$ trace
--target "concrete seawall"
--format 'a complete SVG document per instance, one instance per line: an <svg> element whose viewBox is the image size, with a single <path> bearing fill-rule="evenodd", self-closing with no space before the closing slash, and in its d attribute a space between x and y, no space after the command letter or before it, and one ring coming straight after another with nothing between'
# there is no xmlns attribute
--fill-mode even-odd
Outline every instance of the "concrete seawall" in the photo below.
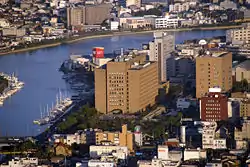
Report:
<svg viewBox="0 0 250 167"><path fill-rule="evenodd" d="M67 44L77 42L84 40L92 39L109 37L116 36L132 35L145 34L150 34L156 31L174 32L175 31L185 31L204 30L219 30L236 28L240 28L242 26L218 26L216 27L207 27L193 28L189 28L171 29L153 30L139 31L135 31L133 32L129 31L117 32L113 32L106 34L96 35L92 35L81 37L74 39L70 39L62 42L58 42L49 44L43 44L39 46L30 47L6 52L0 53L0 55L6 55L10 54L17 53L25 52L39 49L53 47L58 46L62 44Z"/></svg>

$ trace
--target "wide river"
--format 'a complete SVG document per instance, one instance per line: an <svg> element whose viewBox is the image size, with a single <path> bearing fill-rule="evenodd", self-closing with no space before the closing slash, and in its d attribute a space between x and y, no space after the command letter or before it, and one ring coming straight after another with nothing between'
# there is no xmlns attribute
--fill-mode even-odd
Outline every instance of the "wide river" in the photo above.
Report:
<svg viewBox="0 0 250 167"><path fill-rule="evenodd" d="M58 46L57 47L41 49L35 51L8 55L0 57L0 72L4 72L10 74L14 73L18 76L20 80L25 82L24 88L13 96L5 101L4 105L0 109L0 136L25 136L36 135L43 130L36 125L33 124L33 120L40 117L41 106L43 109L47 104L51 107L52 102L55 102L59 89L64 93L70 93L69 87L62 78L62 74L58 70L62 62L68 58L70 54L90 54L93 46L100 46L105 48L105 53L110 53L115 50L122 48L141 48L141 44L153 40L152 34L145 35L131 35L110 37L98 39L91 39L71 44ZM175 33L176 43L180 43L189 39L199 39L225 35L225 30L217 30L215 31L195 31L177 32Z"/></svg>

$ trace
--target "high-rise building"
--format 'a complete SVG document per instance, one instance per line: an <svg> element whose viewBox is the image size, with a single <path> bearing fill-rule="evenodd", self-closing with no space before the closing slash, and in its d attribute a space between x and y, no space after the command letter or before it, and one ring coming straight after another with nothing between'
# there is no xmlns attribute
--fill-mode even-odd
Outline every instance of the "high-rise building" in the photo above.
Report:
<svg viewBox="0 0 250 167"><path fill-rule="evenodd" d="M112 132L102 131L96 132L96 144L101 146L102 142L109 142L113 145L125 146L128 147L129 151L132 152L133 152L134 148L134 137L133 133L127 130L127 125L123 125L122 127L122 131L120 132Z"/></svg>
<svg viewBox="0 0 250 167"><path fill-rule="evenodd" d="M141 0L126 0L126 7L128 7L132 5L134 5L138 7L141 7Z"/></svg>
<svg viewBox="0 0 250 167"><path fill-rule="evenodd" d="M227 96L223 95L220 88L210 88L209 91L209 93L205 96L201 98L200 99L200 112L201 120L204 121L214 121L227 120L228 118L228 100Z"/></svg>
<svg viewBox="0 0 250 167"><path fill-rule="evenodd" d="M98 111L105 114L112 112L133 113L144 110L148 107L153 105L158 94L158 76L157 63L155 62L146 61L146 54L133 54L120 56L109 62L104 66L95 70L95 106Z"/></svg>
<svg viewBox="0 0 250 167"><path fill-rule="evenodd" d="M232 53L228 52L211 52L196 58L196 98L200 98L204 96L209 90L209 88L220 87L223 93L229 91L232 87Z"/></svg>
<svg viewBox="0 0 250 167"><path fill-rule="evenodd" d="M149 45L150 52L149 56L149 60L152 61L156 61L158 62L159 80L160 82L164 82L168 80L169 78L167 75L167 70L168 72L167 65L167 60L171 57L171 53L175 50L175 40L173 35L170 35L163 32L155 32L154 35L154 41L150 42Z"/></svg>

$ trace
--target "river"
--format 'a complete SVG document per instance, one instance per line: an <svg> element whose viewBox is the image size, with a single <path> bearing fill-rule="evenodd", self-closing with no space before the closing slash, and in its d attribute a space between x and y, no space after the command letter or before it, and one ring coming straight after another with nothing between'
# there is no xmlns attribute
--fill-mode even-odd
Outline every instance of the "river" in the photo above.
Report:
<svg viewBox="0 0 250 167"><path fill-rule="evenodd" d="M55 104L56 97L60 88L61 92L70 94L70 89L62 78L62 74L58 70L62 62L69 57L70 54L90 54L93 46L100 46L105 48L105 53L109 53L122 47L125 49L128 48L141 48L141 44L151 41L153 38L152 34L139 35L131 35L110 37L98 39L91 39L75 43L62 45L51 48L47 48L29 52L13 54L4 56L0 56L0 72L4 72L10 74L14 72L19 78L20 80L25 82L24 88L13 96L5 101L4 105L0 109L0 136L25 136L36 135L42 131L43 129L33 124L33 120L40 117L40 107L44 108L47 104L51 106L53 101ZM208 31L195 31L177 32L175 33L176 43L180 43L188 39L197 39L226 35L224 30Z"/></svg>

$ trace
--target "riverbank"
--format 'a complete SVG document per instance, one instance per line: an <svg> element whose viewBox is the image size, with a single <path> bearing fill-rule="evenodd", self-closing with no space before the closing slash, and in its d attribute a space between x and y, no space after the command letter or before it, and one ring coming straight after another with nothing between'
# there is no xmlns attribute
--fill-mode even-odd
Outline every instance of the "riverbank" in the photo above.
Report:
<svg viewBox="0 0 250 167"><path fill-rule="evenodd" d="M39 49L53 47L58 46L62 44L68 44L84 40L92 39L109 37L116 36L132 35L145 34L150 34L156 31L174 32L178 31L185 31L206 30L219 30L236 28L240 28L242 26L238 25L234 25L230 26L224 26L210 27L206 27L188 28L171 29L153 30L134 31L112 32L109 32L106 34L91 35L75 38L64 40L66 41L52 43L48 44L44 44L37 46L19 49L6 52L0 53L0 57L2 55L6 55L11 54L25 52L31 51Z"/></svg>

